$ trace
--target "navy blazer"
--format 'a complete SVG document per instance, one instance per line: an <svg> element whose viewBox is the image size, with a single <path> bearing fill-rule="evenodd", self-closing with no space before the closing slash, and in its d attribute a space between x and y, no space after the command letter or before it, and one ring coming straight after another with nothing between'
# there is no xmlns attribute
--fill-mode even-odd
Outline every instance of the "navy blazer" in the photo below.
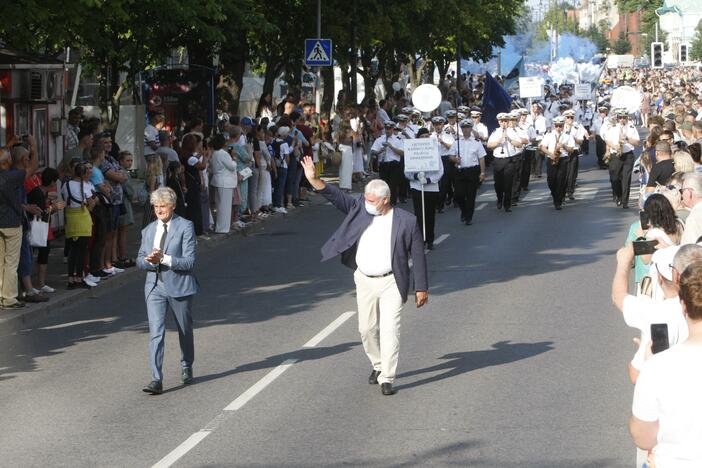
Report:
<svg viewBox="0 0 702 468"><path fill-rule="evenodd" d="M392 259L392 271L403 301L406 302L410 288L414 287L415 291L428 291L427 267L422 234L417 223L416 217L407 211L394 207L393 212L393 220L391 233ZM321 249L323 262L341 254L342 263L353 270L357 268L355 259L358 242L362 234L371 223L373 216L368 213L365 208L365 200L363 195L355 198L343 192L337 187L327 183L325 188L318 192L322 195L341 211L346 214L346 218L332 236ZM410 257L414 266L411 272L409 264Z"/></svg>
<svg viewBox="0 0 702 468"><path fill-rule="evenodd" d="M183 297L196 294L200 288L193 271L195 263L196 239L193 222L174 214L167 234L163 253L171 256L171 266L161 265L161 279L166 292L170 297ZM144 260L152 252L158 219L145 227L142 231L142 241L136 262L139 268L147 271L145 286L145 291L147 295L153 290L157 279L157 267Z"/></svg>

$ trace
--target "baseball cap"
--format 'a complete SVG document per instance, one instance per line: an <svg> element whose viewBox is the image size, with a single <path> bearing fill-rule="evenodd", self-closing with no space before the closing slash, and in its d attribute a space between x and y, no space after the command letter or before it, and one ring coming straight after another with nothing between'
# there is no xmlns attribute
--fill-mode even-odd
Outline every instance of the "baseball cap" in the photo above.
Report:
<svg viewBox="0 0 702 468"><path fill-rule="evenodd" d="M248 117L243 117L240 121L240 125L243 126L245 125L250 126L254 126L254 123L252 118L247 116Z"/></svg>

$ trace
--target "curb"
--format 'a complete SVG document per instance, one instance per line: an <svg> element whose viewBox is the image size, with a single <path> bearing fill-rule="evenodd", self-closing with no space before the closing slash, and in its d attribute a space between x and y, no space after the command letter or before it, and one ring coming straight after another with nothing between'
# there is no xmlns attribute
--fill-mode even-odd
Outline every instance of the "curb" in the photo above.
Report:
<svg viewBox="0 0 702 468"><path fill-rule="evenodd" d="M15 311L0 310L0 334L13 334L28 328L39 320L57 315L59 311L69 304L85 298L99 298L105 293L113 290L135 279L144 272L134 267L109 279L96 288L85 290L63 291L59 296L53 295L50 301L43 303L27 305L24 309ZM284 219L302 210L297 209L281 217L268 218L239 231L231 231L227 234L216 234L198 238L198 254L211 251L225 241L238 236L246 237L259 232L263 230L268 221L276 219ZM314 199L306 206L310 208L323 205Z"/></svg>

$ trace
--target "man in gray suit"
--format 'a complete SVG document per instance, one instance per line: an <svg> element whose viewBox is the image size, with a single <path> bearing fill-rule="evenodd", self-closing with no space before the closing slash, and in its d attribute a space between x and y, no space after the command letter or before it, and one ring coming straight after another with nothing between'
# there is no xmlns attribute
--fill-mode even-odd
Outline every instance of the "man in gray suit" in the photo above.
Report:
<svg viewBox="0 0 702 468"><path fill-rule="evenodd" d="M181 353L182 382L189 385L193 379L192 366L194 358L193 325L191 311L193 298L200 288L193 272L195 261L196 239L193 223L174 214L176 203L176 194L172 189L163 187L152 192L150 200L155 212L157 219L142 230L142 240L137 260L138 268L147 271L145 286L145 294L149 324L150 339L149 346L152 380L142 391L156 395L163 393L162 381L163 377L162 370L164 347L166 313L170 307L177 323Z"/></svg>
<svg viewBox="0 0 702 468"><path fill-rule="evenodd" d="M418 309L428 302L427 268L422 235L414 215L399 208L393 208L390 202L390 189L386 182L376 179L367 184L363 196L353 197L343 192L335 186L323 182L317 175L311 158L306 156L302 162L306 177L314 188L347 216L342 224L322 248L322 262L341 254L342 263L353 270L356 285L359 325L363 346L373 368L368 380L371 385L380 383L382 395L391 395L395 393L392 387L396 373L399 351L400 313L412 286L415 290L415 302ZM412 272L409 264L410 258L413 264Z"/></svg>

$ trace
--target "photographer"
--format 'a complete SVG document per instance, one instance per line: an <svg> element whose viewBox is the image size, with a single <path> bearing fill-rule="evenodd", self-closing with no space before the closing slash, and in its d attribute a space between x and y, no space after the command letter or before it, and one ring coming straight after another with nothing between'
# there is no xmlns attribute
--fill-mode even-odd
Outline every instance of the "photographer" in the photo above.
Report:
<svg viewBox="0 0 702 468"><path fill-rule="evenodd" d="M634 256L634 244L628 243L617 252L617 266L612 285L612 299L615 306L622 312L626 325L641 330L640 346L629 366L629 377L634 384L643 365L647 346L650 336L650 324L655 323L667 323L669 340L671 345L685 340L687 336L687 328L682 315L678 294L680 275L690 264L702 260L702 247L696 245L667 247L656 251L652 258L652 272L656 272L656 279L664 294L663 301L657 301L647 296L635 296L628 294L629 274Z"/></svg>
<svg viewBox="0 0 702 468"><path fill-rule="evenodd" d="M698 397L702 392L702 378L698 370L702 357L702 263L697 261L679 274L681 308L687 323L689 334L687 341L651 357L642 371L635 388L629 429L635 444L643 450L652 450L653 462L657 467L680 466L691 467L702 466L702 450L699 442L702 438L702 406Z"/></svg>

